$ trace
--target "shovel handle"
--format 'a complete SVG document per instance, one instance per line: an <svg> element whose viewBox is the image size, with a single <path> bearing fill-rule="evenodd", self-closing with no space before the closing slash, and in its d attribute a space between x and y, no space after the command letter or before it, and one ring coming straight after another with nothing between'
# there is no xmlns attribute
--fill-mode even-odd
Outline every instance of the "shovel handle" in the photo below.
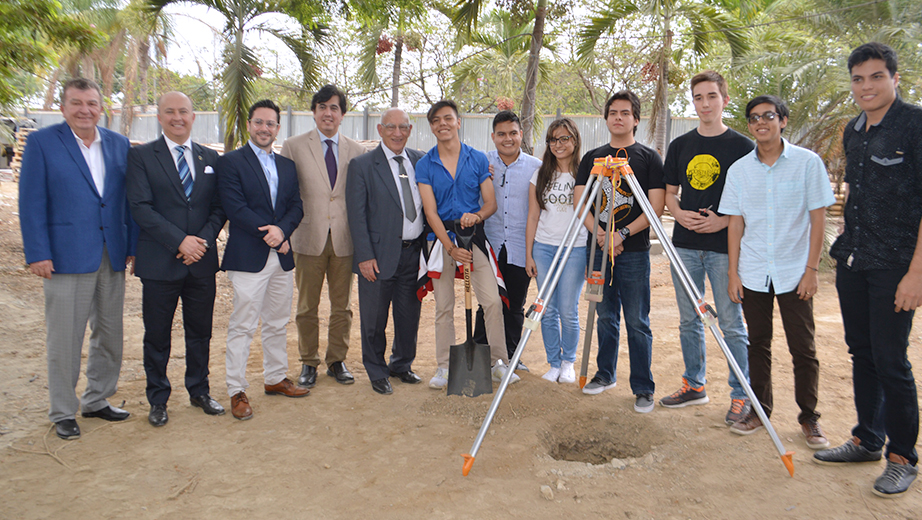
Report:
<svg viewBox="0 0 922 520"><path fill-rule="evenodd" d="M465 291L465 309L469 311L472 309L471 284L470 275L470 264L466 263L463 266L463 271Z"/></svg>

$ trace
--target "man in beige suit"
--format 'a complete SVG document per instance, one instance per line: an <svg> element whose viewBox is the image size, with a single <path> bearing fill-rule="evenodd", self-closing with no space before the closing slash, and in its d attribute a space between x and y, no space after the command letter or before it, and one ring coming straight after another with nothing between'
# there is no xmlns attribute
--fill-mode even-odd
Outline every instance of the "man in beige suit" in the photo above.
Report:
<svg viewBox="0 0 922 520"><path fill-rule="evenodd" d="M347 107L346 95L334 85L325 85L312 97L311 108L317 128L306 133L286 139L280 154L292 159L297 167L304 217L290 239L296 267L295 278L299 293L296 320L299 336L299 350L302 368L297 384L310 388L316 384L317 367L320 363L319 346L320 342L318 308L323 282L326 276L331 309L328 330L328 345L324 361L328 367L327 374L342 384L352 384L355 380L344 363L347 354L352 317L351 298L353 246L347 220L345 196L347 168L351 159L364 153L365 149L355 141L338 133Z"/></svg>

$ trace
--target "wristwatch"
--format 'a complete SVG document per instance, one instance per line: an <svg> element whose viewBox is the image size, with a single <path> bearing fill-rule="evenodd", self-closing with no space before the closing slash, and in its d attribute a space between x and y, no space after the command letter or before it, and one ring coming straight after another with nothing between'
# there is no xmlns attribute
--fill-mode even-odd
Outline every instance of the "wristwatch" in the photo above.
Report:
<svg viewBox="0 0 922 520"><path fill-rule="evenodd" d="M630 235L630 229L627 227L623 227L625 228L621 228L618 232L622 240L622 242L627 239Z"/></svg>

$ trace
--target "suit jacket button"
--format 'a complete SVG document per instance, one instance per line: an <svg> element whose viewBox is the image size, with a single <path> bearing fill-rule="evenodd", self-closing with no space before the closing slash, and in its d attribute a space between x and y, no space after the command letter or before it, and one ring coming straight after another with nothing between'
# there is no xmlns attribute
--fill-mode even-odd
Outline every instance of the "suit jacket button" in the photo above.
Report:
<svg viewBox="0 0 922 520"><path fill-rule="evenodd" d="M99 230L103 230L104 228L105 227L101 226L100 225Z"/></svg>
<svg viewBox="0 0 922 520"><path fill-rule="evenodd" d="M101 203L101 208L105 208L105 203Z"/></svg>

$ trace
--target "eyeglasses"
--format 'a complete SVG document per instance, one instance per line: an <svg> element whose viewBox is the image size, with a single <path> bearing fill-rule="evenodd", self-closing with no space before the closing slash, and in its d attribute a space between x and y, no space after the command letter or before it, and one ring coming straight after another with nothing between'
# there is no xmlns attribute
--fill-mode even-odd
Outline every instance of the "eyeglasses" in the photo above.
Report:
<svg viewBox="0 0 922 520"><path fill-rule="evenodd" d="M775 119L779 114L770 111L764 113L760 115L756 114L749 114L748 120L750 124L755 124L759 122L763 118L767 121L771 121Z"/></svg>
<svg viewBox="0 0 922 520"><path fill-rule="evenodd" d="M252 119L248 121L250 121L253 125L258 127L265 125L269 130L273 129L278 126L277 122L271 120L267 121L260 119Z"/></svg>
<svg viewBox="0 0 922 520"><path fill-rule="evenodd" d="M399 129L402 132L409 132L413 125L405 124L396 125L392 124L383 124L382 127L389 132L393 132L395 129Z"/></svg>
<svg viewBox="0 0 922 520"><path fill-rule="evenodd" d="M574 136L566 135L558 138L550 137L546 140L547 144L551 145L555 145L558 141L563 144L564 144L575 138Z"/></svg>

